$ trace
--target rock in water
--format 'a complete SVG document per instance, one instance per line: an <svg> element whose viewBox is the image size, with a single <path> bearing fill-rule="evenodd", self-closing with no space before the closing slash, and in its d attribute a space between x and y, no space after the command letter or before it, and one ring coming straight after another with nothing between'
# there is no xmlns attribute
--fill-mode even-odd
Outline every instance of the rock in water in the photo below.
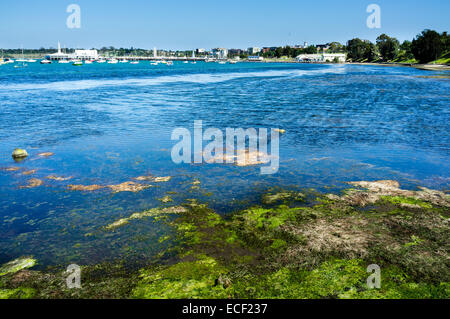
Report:
<svg viewBox="0 0 450 319"><path fill-rule="evenodd" d="M16 148L13 152L12 155L13 158L16 159L23 159L27 157L28 155L27 151L23 149Z"/></svg>

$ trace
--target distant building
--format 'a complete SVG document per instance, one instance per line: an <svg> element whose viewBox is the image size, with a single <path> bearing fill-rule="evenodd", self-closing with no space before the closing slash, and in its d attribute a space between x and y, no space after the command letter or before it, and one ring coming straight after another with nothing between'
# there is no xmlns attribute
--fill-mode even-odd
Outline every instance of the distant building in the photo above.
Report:
<svg viewBox="0 0 450 319"><path fill-rule="evenodd" d="M216 49L212 49L212 54L218 59L226 59L228 56L228 50L225 48L214 48Z"/></svg>
<svg viewBox="0 0 450 319"><path fill-rule="evenodd" d="M249 62L260 62L264 61L264 58L259 56L249 56L248 59Z"/></svg>
<svg viewBox="0 0 450 319"><path fill-rule="evenodd" d="M74 53L62 53L60 43L58 43L58 51L45 57L50 60L74 60L72 59L79 60L95 60L99 59L98 51L96 50L77 50L76 49Z"/></svg>
<svg viewBox="0 0 450 319"><path fill-rule="evenodd" d="M261 51L263 53L272 52L276 50L278 48L276 47L263 47Z"/></svg>
<svg viewBox="0 0 450 319"><path fill-rule="evenodd" d="M255 55L261 52L261 49L258 47L252 47L248 48L248 51L249 55Z"/></svg>
<svg viewBox="0 0 450 319"><path fill-rule="evenodd" d="M302 54L298 56L297 57L297 61L300 62L308 62L310 63L315 62L317 63L334 62L336 61L340 63L345 63L346 59L346 54L328 54L325 53L321 54Z"/></svg>

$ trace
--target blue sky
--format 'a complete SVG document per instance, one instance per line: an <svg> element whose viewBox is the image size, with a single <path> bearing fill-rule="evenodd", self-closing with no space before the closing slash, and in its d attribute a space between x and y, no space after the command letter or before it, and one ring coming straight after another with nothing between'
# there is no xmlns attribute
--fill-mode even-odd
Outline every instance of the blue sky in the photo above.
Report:
<svg viewBox="0 0 450 319"><path fill-rule="evenodd" d="M158 1L132 0L120 1L108 0L47 0L43 1L27 0L2 3L0 10L0 48L18 48L22 45L26 48L55 47L58 40L67 47L89 48L106 46L127 47L173 49L209 48L216 47L238 48L300 44L305 41L315 44L337 41L344 43L349 39L357 37L374 41L379 34L384 33L394 36L401 40L410 39L427 27L441 32L450 30L450 0L409 1L405 0L314 0L258 0L208 0L203 1L183 0ZM381 8L382 29L369 29L366 25L367 16L366 9L370 3L378 4ZM81 8L81 29L68 29L65 21L69 15L66 11L68 4L78 4Z"/></svg>

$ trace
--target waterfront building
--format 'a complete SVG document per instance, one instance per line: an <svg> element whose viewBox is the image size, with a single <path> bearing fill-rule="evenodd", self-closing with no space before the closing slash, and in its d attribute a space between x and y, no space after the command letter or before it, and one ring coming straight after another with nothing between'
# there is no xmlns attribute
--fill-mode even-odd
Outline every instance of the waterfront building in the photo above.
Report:
<svg viewBox="0 0 450 319"><path fill-rule="evenodd" d="M77 50L76 49L74 53L66 53L62 52L61 47L59 41L58 43L58 51L55 53L50 54L46 56L47 61L48 60L57 60L55 61L64 60L98 60L100 57L97 50Z"/></svg>
<svg viewBox="0 0 450 319"><path fill-rule="evenodd" d="M346 59L346 54L341 53L331 54L321 53L323 54L302 54L298 56L297 57L297 61L300 62L307 62L312 63L317 62L315 63L333 62L337 60L337 62L341 63L345 63Z"/></svg>
<svg viewBox="0 0 450 319"><path fill-rule="evenodd" d="M258 47L252 47L248 48L248 51L249 55L255 55L261 52L261 49Z"/></svg>
<svg viewBox="0 0 450 319"><path fill-rule="evenodd" d="M224 48L216 48L211 50L214 56L218 59L226 59L228 56L228 49Z"/></svg>
<svg viewBox="0 0 450 319"><path fill-rule="evenodd" d="M264 61L264 58L259 56L249 56L248 59L249 62L260 62Z"/></svg>

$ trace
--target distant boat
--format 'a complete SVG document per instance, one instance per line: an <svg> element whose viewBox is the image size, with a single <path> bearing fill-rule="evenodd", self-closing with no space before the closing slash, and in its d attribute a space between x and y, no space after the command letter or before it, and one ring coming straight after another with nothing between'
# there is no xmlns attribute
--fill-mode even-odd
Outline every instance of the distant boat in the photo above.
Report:
<svg viewBox="0 0 450 319"><path fill-rule="evenodd" d="M71 62L68 60L59 60L58 63L61 64L67 64Z"/></svg>
<svg viewBox="0 0 450 319"><path fill-rule="evenodd" d="M192 64L196 64L198 62L194 61L192 62L190 63Z"/></svg>
<svg viewBox="0 0 450 319"><path fill-rule="evenodd" d="M32 63L34 63L38 61L34 59L29 59L25 62Z"/></svg>
<svg viewBox="0 0 450 319"><path fill-rule="evenodd" d="M226 64L228 62L224 61L220 61L217 63L222 64Z"/></svg>
<svg viewBox="0 0 450 319"><path fill-rule="evenodd" d="M75 61L75 63L74 61L72 65L75 66L82 66L83 64L83 62L81 61Z"/></svg>
<svg viewBox="0 0 450 319"><path fill-rule="evenodd" d="M42 61L41 59L40 64L52 64L52 61L45 59L43 60Z"/></svg>
<svg viewBox="0 0 450 319"><path fill-rule="evenodd" d="M119 63L128 63L129 61L125 59L121 60L120 59Z"/></svg>
<svg viewBox="0 0 450 319"><path fill-rule="evenodd" d="M90 60L87 60L83 63L87 64L91 64L94 62Z"/></svg>
<svg viewBox="0 0 450 319"><path fill-rule="evenodd" d="M139 61L131 61L130 64L139 64Z"/></svg>
<svg viewBox="0 0 450 319"><path fill-rule="evenodd" d="M101 59L96 61L98 63L104 63L107 61L102 59Z"/></svg>
<svg viewBox="0 0 450 319"><path fill-rule="evenodd" d="M116 59L110 59L112 60L108 60L107 63L110 64L117 64L119 61Z"/></svg>
<svg viewBox="0 0 450 319"><path fill-rule="evenodd" d="M185 64L186 64L190 63L187 61L182 62Z"/></svg>
<svg viewBox="0 0 450 319"><path fill-rule="evenodd" d="M228 62L231 64L237 64L237 62L238 61L232 60Z"/></svg>
<svg viewBox="0 0 450 319"><path fill-rule="evenodd" d="M22 64L20 65L16 65L13 67L18 68L24 68L28 66L28 65L24 63L28 60L25 60L23 56L24 56L23 49L22 47L22 58L18 60L15 61L18 62L22 62Z"/></svg>
<svg viewBox="0 0 450 319"><path fill-rule="evenodd" d="M156 66L160 63L158 62L151 62L150 64L154 66Z"/></svg>

